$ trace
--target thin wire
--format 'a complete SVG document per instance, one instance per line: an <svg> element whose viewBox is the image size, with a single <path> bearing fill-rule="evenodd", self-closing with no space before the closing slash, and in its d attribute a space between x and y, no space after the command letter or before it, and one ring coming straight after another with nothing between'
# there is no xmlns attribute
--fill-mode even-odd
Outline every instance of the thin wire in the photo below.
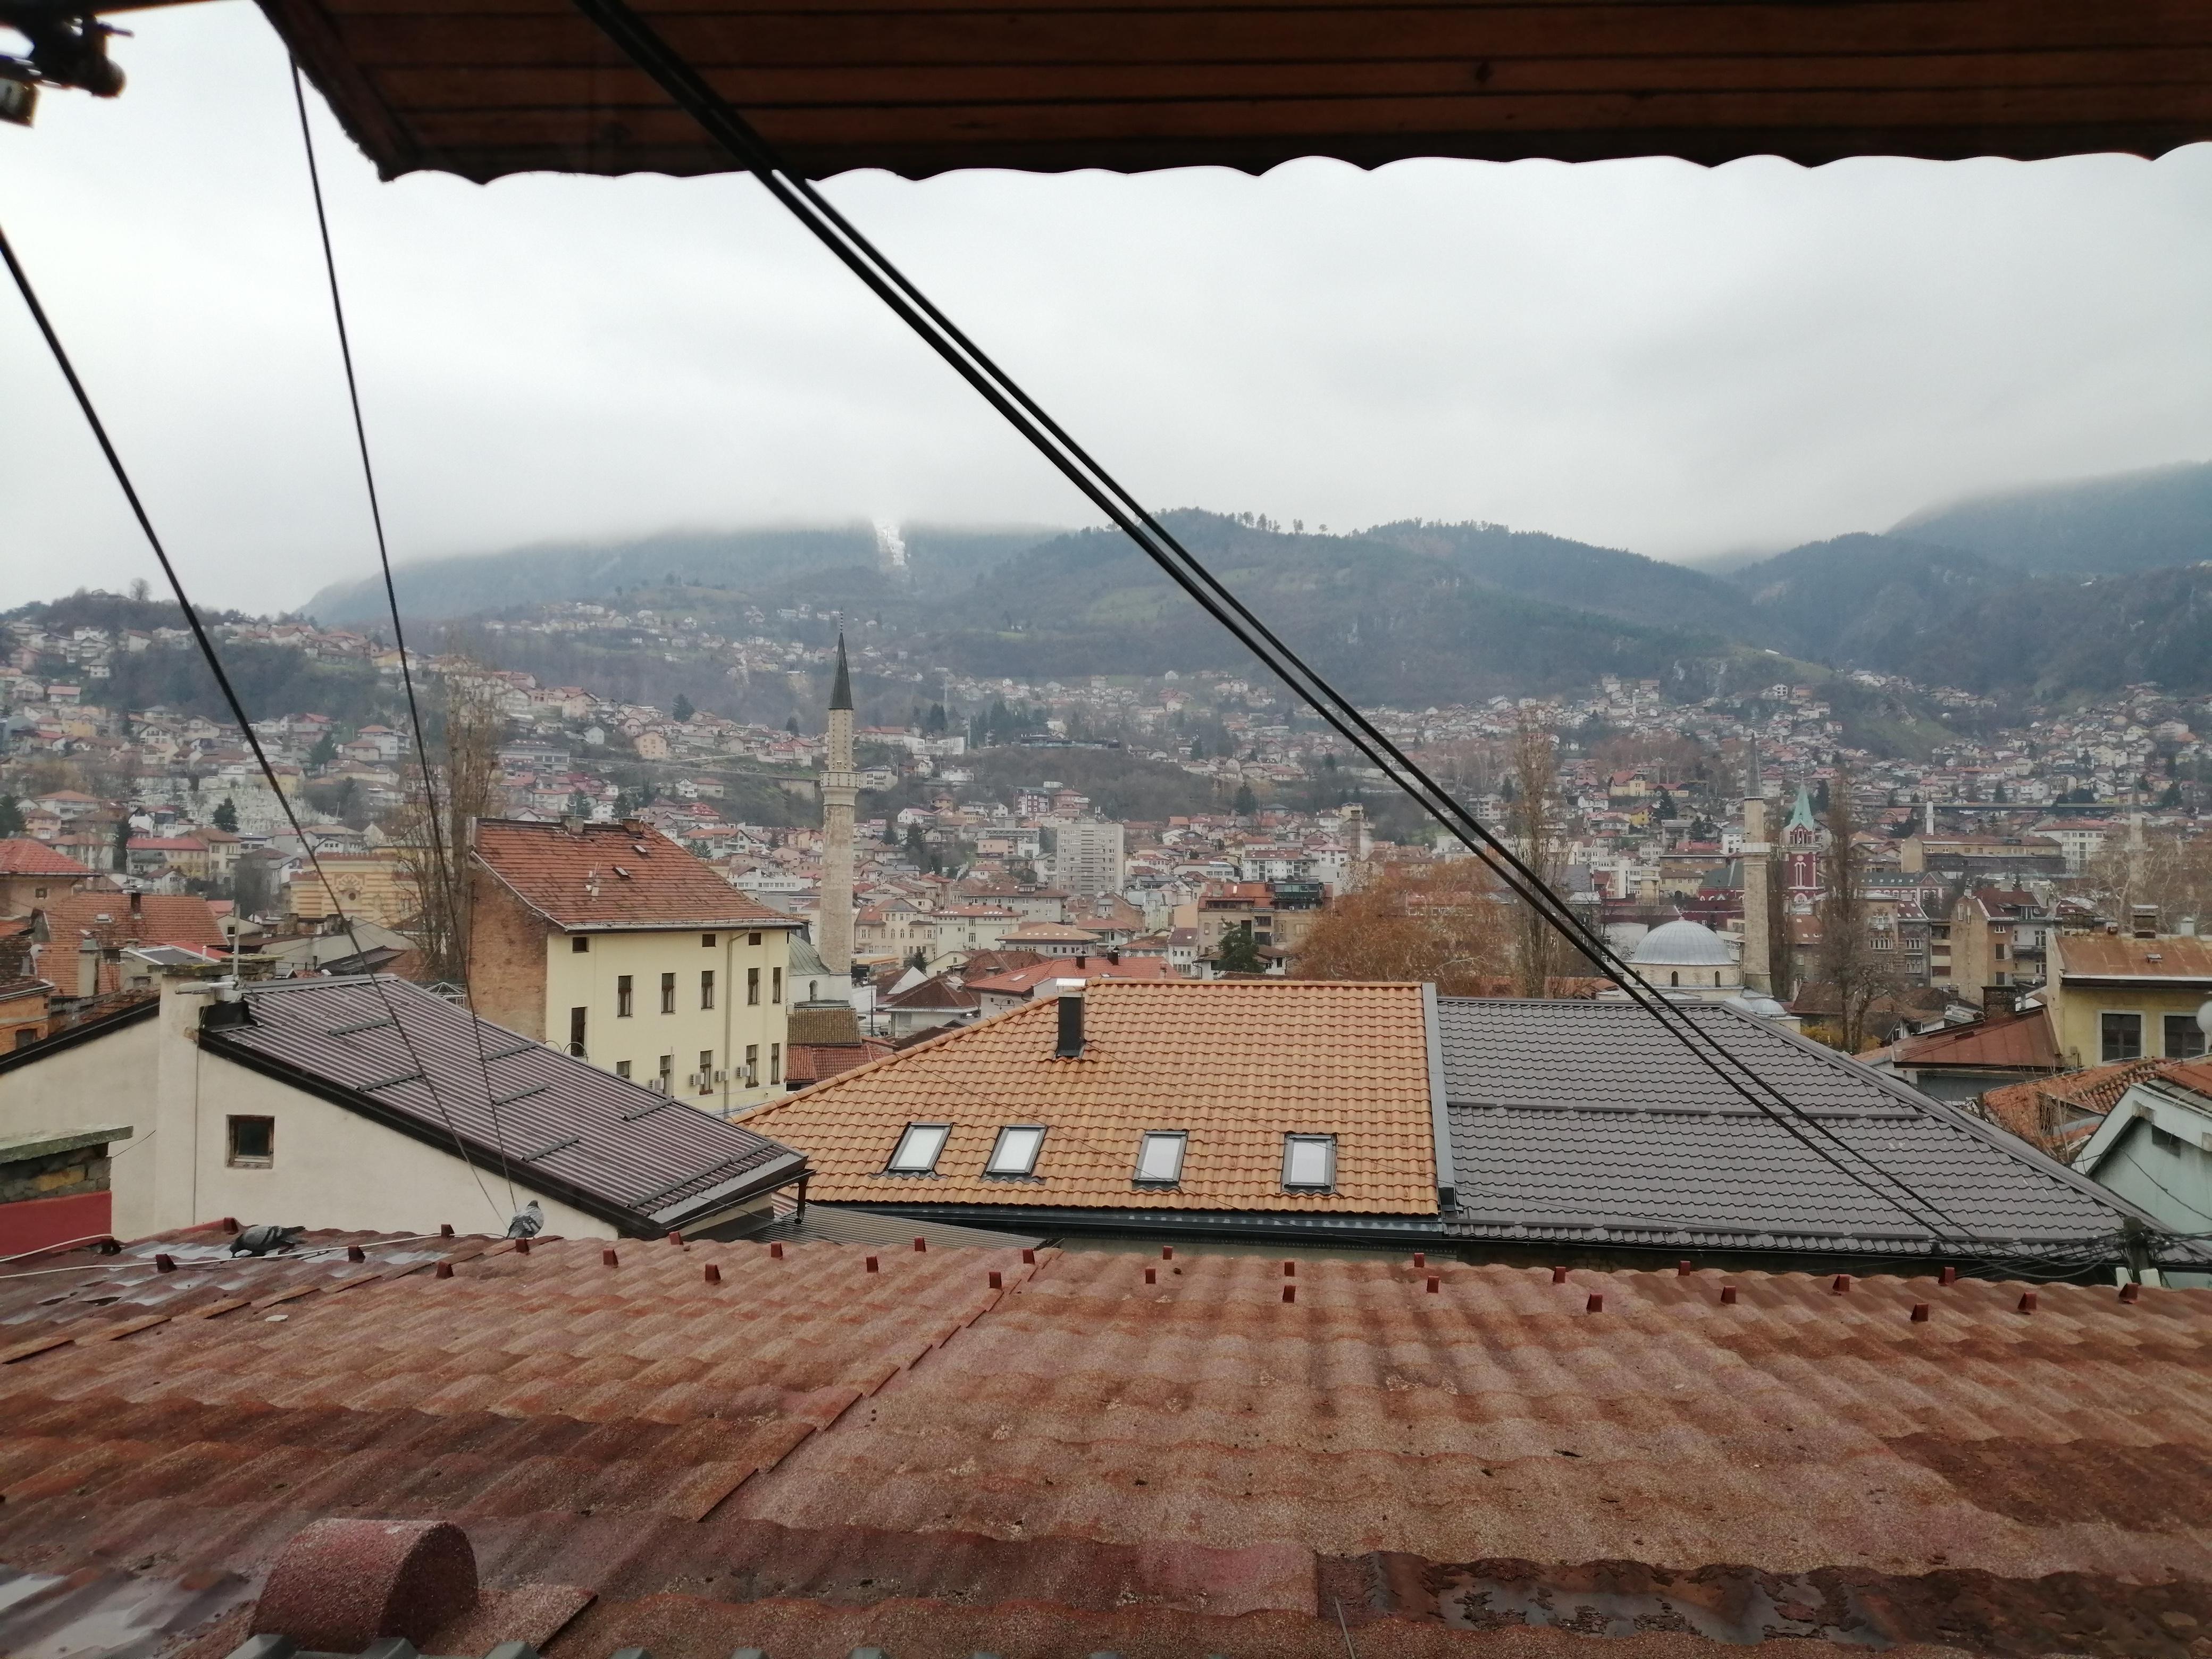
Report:
<svg viewBox="0 0 2212 1659"><path fill-rule="evenodd" d="M1844 1176L1939 1239L1947 1226L1970 1242L1978 1236L1903 1179L1806 1113L1688 1015L1667 1002L1515 852L1425 773L1363 714L1270 631L1142 506L773 149L682 57L672 51L623 0L575 0L576 6L871 289L1212 617L1249 649L1325 720L1476 855L1551 927L1613 977L1631 1000L1655 1018L1729 1088ZM1845 1165L1852 1158L1877 1180Z"/></svg>
<svg viewBox="0 0 2212 1659"><path fill-rule="evenodd" d="M143 535L154 552L203 656L263 774L358 956L364 954L352 922L280 782L198 613L191 603L128 473L10 241L0 227L0 260L5 263L57 364L63 374ZM494 1215L500 1214L402 1020L380 976L368 976L463 1159Z"/></svg>
<svg viewBox="0 0 2212 1659"><path fill-rule="evenodd" d="M450 933L460 913L461 890L453 870L459 851L449 860L440 806L413 678L362 407L301 73L295 57L289 60L336 331L369 509L424 793L435 878L444 895ZM519 1206L483 1041L482 1024L476 1018L465 951L458 957L463 991L469 1002L478 1060L494 1135L511 1208Z"/></svg>

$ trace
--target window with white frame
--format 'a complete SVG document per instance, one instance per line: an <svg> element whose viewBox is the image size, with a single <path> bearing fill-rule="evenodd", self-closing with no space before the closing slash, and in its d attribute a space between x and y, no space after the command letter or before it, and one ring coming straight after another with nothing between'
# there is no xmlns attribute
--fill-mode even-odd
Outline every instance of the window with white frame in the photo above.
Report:
<svg viewBox="0 0 2212 1659"><path fill-rule="evenodd" d="M887 1166L890 1172L915 1174L932 1173L949 1134L949 1124L909 1124L904 1130Z"/></svg>
<svg viewBox="0 0 2212 1659"><path fill-rule="evenodd" d="M1170 1185L1179 1182L1188 1136L1186 1132L1150 1132L1142 1136L1134 1179L1140 1184Z"/></svg>
<svg viewBox="0 0 2212 1659"><path fill-rule="evenodd" d="M1325 1191L1334 1187L1335 1143L1334 1135L1292 1133L1285 1136L1282 1185L1291 1190Z"/></svg>
<svg viewBox="0 0 2212 1659"><path fill-rule="evenodd" d="M1000 1130L986 1168L986 1174L1002 1176L1025 1176L1033 1174L1046 1130L1039 1126L1006 1126Z"/></svg>

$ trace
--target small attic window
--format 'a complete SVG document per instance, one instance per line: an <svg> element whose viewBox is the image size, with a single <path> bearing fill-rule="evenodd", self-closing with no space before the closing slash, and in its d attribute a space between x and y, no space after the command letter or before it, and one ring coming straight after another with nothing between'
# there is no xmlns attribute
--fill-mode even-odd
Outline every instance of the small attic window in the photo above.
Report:
<svg viewBox="0 0 2212 1659"><path fill-rule="evenodd" d="M625 879L630 879L631 873L626 867L617 865L612 866L615 874L619 878Z"/></svg>
<svg viewBox="0 0 2212 1659"><path fill-rule="evenodd" d="M887 1167L890 1172L910 1174L932 1173L949 1134L949 1124L909 1124L905 1129Z"/></svg>
<svg viewBox="0 0 2212 1659"><path fill-rule="evenodd" d="M641 856L650 856L650 850L647 844L641 842L633 842L633 850Z"/></svg>
<svg viewBox="0 0 2212 1659"><path fill-rule="evenodd" d="M1046 1131L1042 1126L1010 1126L1001 1128L986 1169L986 1174L1001 1176L1026 1176L1033 1174Z"/></svg>
<svg viewBox="0 0 2212 1659"><path fill-rule="evenodd" d="M1333 1188L1335 1142L1334 1135L1292 1134L1285 1135L1283 1184L1288 1190L1327 1191Z"/></svg>
<svg viewBox="0 0 2212 1659"><path fill-rule="evenodd" d="M1138 1184L1167 1186L1179 1182L1188 1139L1186 1132L1150 1132L1142 1136L1134 1180Z"/></svg>

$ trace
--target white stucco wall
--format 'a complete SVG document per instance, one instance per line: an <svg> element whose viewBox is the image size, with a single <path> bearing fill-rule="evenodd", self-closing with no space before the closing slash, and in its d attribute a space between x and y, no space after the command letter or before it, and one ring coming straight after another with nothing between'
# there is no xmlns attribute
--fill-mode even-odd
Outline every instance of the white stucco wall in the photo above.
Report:
<svg viewBox="0 0 2212 1659"><path fill-rule="evenodd" d="M129 1122L137 1133L112 1150L112 1229L125 1239L221 1219L389 1232L429 1233L448 1222L462 1233L503 1233L513 1210L537 1198L545 1212L545 1232L571 1237L616 1237L614 1226L517 1181L512 1202L496 1170L482 1169L483 1186L451 1147L443 1150L201 1048L196 1039L198 1017L208 999L170 980L156 1017L0 1074L0 1130L12 1132ZM231 1167L228 1118L259 1115L274 1121L274 1156L268 1168Z"/></svg>

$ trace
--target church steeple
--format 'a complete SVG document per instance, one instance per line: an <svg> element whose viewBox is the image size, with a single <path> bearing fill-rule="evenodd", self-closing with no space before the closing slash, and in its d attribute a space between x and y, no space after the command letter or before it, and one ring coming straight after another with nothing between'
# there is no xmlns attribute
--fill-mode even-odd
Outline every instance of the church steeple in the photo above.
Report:
<svg viewBox="0 0 2212 1659"><path fill-rule="evenodd" d="M832 711L841 710L850 711L854 707L844 636L841 631L838 636L836 669L829 708Z"/></svg>
<svg viewBox="0 0 2212 1659"><path fill-rule="evenodd" d="M1801 782L1798 787L1791 814L1785 826L1785 833L1790 830L1817 833L1817 827L1814 823L1810 793L1806 786Z"/></svg>

